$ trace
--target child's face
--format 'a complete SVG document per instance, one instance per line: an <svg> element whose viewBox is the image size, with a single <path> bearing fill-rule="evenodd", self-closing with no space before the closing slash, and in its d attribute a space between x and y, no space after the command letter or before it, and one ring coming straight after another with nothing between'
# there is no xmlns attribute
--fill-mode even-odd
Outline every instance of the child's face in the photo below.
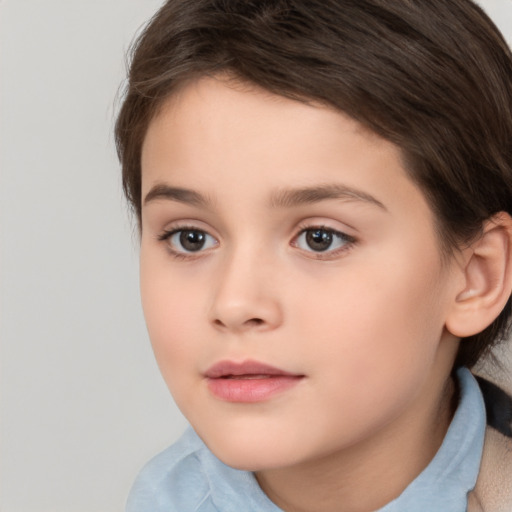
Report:
<svg viewBox="0 0 512 512"><path fill-rule="evenodd" d="M397 443L433 403L447 376L457 343L443 327L461 280L454 264L442 264L432 213L421 193L404 172L397 147L369 132L354 121L327 108L310 106L251 88L228 86L222 80L202 79L175 95L150 125L142 152L142 200L141 283L143 305L150 336L161 371L179 407L214 453L230 465L254 470L292 465L359 446L380 437ZM279 369L276 375L264 368L239 364L251 361ZM235 371L246 375L228 378Z"/></svg>

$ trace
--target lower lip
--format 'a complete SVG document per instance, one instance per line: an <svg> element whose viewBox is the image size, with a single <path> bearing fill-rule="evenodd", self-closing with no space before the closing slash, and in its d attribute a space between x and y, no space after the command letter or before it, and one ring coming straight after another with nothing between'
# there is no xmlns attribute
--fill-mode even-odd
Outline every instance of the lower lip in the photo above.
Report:
<svg viewBox="0 0 512 512"><path fill-rule="evenodd" d="M207 384L210 391L214 396L224 401L233 402L251 403L264 401L295 386L302 380L303 376L272 375L272 376L257 378L211 378L207 379Z"/></svg>

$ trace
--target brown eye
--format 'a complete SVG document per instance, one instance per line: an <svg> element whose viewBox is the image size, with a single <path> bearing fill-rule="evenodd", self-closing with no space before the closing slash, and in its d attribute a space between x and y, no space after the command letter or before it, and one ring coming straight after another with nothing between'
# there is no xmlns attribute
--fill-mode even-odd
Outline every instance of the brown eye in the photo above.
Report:
<svg viewBox="0 0 512 512"><path fill-rule="evenodd" d="M305 239L306 243L311 250L319 252L323 252L331 247L333 240L333 233L324 229L315 229L313 230L307 230L306 232Z"/></svg>
<svg viewBox="0 0 512 512"><path fill-rule="evenodd" d="M179 242L182 248L189 252L193 252L201 250L205 246L207 234L203 232L196 230L182 230L179 234Z"/></svg>
<svg viewBox="0 0 512 512"><path fill-rule="evenodd" d="M182 228L163 233L159 238L159 240L164 241L169 245L170 250L176 253L195 253L200 252L215 246L218 242L215 238L203 230L190 228Z"/></svg>
<svg viewBox="0 0 512 512"><path fill-rule="evenodd" d="M327 252L332 253L350 246L355 242L354 238L341 232L324 227L311 227L313 228L304 229L297 237L293 245L305 251L319 253Z"/></svg>

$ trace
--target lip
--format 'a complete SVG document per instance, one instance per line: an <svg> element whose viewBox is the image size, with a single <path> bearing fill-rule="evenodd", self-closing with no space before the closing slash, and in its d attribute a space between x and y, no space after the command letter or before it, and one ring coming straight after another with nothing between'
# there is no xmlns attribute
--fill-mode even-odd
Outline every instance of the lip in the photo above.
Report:
<svg viewBox="0 0 512 512"><path fill-rule="evenodd" d="M206 379L208 388L215 397L228 402L251 403L265 401L297 385L305 376L301 374L292 373L257 361L248 360L243 362L225 361L220 361L209 368L204 375Z"/></svg>

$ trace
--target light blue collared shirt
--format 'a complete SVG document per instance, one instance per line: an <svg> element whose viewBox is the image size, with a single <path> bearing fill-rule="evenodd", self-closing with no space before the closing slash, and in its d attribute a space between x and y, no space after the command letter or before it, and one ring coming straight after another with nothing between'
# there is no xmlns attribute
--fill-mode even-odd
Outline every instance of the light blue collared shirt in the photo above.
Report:
<svg viewBox="0 0 512 512"><path fill-rule="evenodd" d="M176 443L155 457L145 466L137 478L128 498L126 512L282 512L262 491L252 473L231 468L219 461L209 450L190 427ZM460 389L460 399L458 407L440 449L427 467L404 491L399 497L376 512L466 512L468 494L476 485L482 454L486 419L484 402L477 382L468 369L462 368L457 371Z"/></svg>

